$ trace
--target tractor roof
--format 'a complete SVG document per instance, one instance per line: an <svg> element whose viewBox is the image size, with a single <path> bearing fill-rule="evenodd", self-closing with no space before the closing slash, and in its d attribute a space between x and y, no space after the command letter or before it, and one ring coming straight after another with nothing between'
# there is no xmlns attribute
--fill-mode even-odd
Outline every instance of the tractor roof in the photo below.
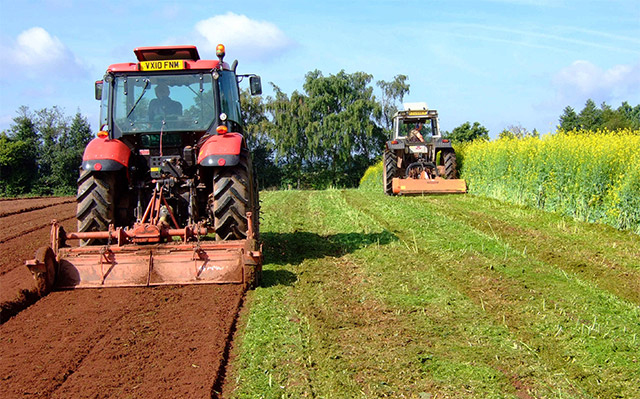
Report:
<svg viewBox="0 0 640 399"><path fill-rule="evenodd" d="M428 110L410 110L398 111L394 116L394 118L405 120L418 120L433 119L438 117L438 114L436 110Z"/></svg>
<svg viewBox="0 0 640 399"><path fill-rule="evenodd" d="M430 109L429 110L426 102L416 102L412 103L404 103L403 106L404 110L399 110L394 116L394 118L411 119L428 119L437 118L438 114L436 110Z"/></svg>
<svg viewBox="0 0 640 399"><path fill-rule="evenodd" d="M171 60L191 60L196 61L200 59L200 58L197 48L194 46L185 45L187 46L168 46L146 47L139 47L133 50L139 62L140 61Z"/></svg>
<svg viewBox="0 0 640 399"><path fill-rule="evenodd" d="M121 63L113 64L108 67L107 72L127 72L150 71L165 71L169 69L192 70L210 70L218 68L220 64L220 60L201 60L196 46L188 45L182 45L180 46L164 46L142 47L135 48L134 52L139 62L137 63ZM225 69L229 69L228 64L223 62L221 66Z"/></svg>

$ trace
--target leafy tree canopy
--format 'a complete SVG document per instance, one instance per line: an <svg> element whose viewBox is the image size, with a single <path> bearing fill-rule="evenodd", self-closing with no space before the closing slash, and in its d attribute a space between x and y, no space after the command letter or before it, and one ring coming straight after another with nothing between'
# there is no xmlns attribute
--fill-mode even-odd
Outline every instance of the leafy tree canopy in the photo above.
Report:
<svg viewBox="0 0 640 399"><path fill-rule="evenodd" d="M566 107L559 119L558 130L564 131L583 130L591 131L601 129L607 129L612 131L626 128L635 129L640 129L640 104L633 107L626 102L624 102L616 109L603 102L599 108L592 99L587 100L583 109L578 113L570 106Z"/></svg>
<svg viewBox="0 0 640 399"><path fill-rule="evenodd" d="M527 137L539 137L539 134L535 128L532 132L530 132L520 124L515 125L510 125L501 132L498 137L499 139L506 138L512 138L521 139Z"/></svg>
<svg viewBox="0 0 640 399"><path fill-rule="evenodd" d="M18 195L31 193L43 195L52 194L73 194L76 190L76 181L83 151L92 136L88 121L78 111L74 118L68 118L58 106L31 112L28 107L23 106L18 109L18 113L8 131L3 133L0 142L0 180L0 195Z"/></svg>
<svg viewBox="0 0 640 399"><path fill-rule="evenodd" d="M489 133L488 129L483 126L478 122L474 122L473 125L468 121L455 128L450 132L443 132L443 136L450 139L452 142L459 143L471 141L478 139L489 140Z"/></svg>
<svg viewBox="0 0 640 399"><path fill-rule="evenodd" d="M402 103L404 96L410 93L409 84L405 81L409 78L405 75L396 75L392 81L388 82L380 80L375 84L382 89L382 98L381 102L382 110L381 126L389 132L392 130L393 117L398 110L397 104Z"/></svg>
<svg viewBox="0 0 640 399"><path fill-rule="evenodd" d="M356 186L365 169L371 165L380 154L387 136L385 130L390 124L391 118L396 109L396 105L410 89L405 75L397 75L392 82L377 81L377 85L382 89L382 103L375 97L372 82L372 75L363 72L347 73L343 70L334 75L324 76L320 70L306 73L302 92L296 90L289 96L272 84L276 96L267 98L265 105L270 126L269 131L270 145L273 150L273 158L283 173L282 184L298 187Z"/></svg>

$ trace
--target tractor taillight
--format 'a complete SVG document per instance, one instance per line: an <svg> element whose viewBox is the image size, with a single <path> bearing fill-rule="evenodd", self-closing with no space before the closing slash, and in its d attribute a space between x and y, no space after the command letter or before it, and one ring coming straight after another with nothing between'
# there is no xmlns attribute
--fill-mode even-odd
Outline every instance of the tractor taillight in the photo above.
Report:
<svg viewBox="0 0 640 399"><path fill-rule="evenodd" d="M97 132L96 136L99 138L104 139L108 137L108 132L106 131L101 130Z"/></svg>
<svg viewBox="0 0 640 399"><path fill-rule="evenodd" d="M442 142L445 143L449 143L450 140L448 139L443 139Z"/></svg>
<svg viewBox="0 0 640 399"><path fill-rule="evenodd" d="M216 132L219 134L224 134L228 132L228 130L227 126L223 125L221 125L216 128Z"/></svg>
<svg viewBox="0 0 640 399"><path fill-rule="evenodd" d="M99 171L102 169L102 165L99 163L95 163L94 166L94 170Z"/></svg>
<svg viewBox="0 0 640 399"><path fill-rule="evenodd" d="M218 159L218 162L217 162L219 166L224 166L226 164L226 160L222 158Z"/></svg>
<svg viewBox="0 0 640 399"><path fill-rule="evenodd" d="M396 145L394 144L398 144L398 141L397 140L393 140L392 142L391 140L391 144Z"/></svg>

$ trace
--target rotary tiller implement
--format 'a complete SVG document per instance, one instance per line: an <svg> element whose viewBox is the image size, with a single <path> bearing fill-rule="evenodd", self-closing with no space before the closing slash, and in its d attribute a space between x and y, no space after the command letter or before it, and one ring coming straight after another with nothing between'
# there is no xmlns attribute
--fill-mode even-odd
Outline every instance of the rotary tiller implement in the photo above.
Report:
<svg viewBox="0 0 640 399"><path fill-rule="evenodd" d="M67 233L54 219L51 230L51 246L38 249L35 259L26 262L38 283L39 291L44 292L57 289L147 286L181 284L234 283L251 287L258 281L261 270L262 254L249 228L246 240L212 241L198 240L199 234L206 233L206 228L189 226L183 229L167 229L152 225L140 225L131 230L120 228L103 232L81 233ZM67 246L69 240L96 238L107 238L111 242L107 245ZM137 244L135 239L142 238L148 240L151 235L150 231L154 232L156 238L176 238L180 240L153 244ZM135 232L144 232L141 236Z"/></svg>
<svg viewBox="0 0 640 399"><path fill-rule="evenodd" d="M262 259L262 253L255 239L251 212L247 213L247 238L242 240L212 241L200 239L212 231L199 224L178 228L173 214L163 197L161 189L156 189L145 213L144 219L130 228L115 228L111 225L108 231L94 232L66 232L56 220L52 221L50 246L39 248L34 259L25 263L34 276L41 293L56 289L151 286L161 285L223 283L243 284L251 288L260 278ZM92 239L106 240L106 245L69 246L67 241ZM166 220L173 222L173 228Z"/></svg>

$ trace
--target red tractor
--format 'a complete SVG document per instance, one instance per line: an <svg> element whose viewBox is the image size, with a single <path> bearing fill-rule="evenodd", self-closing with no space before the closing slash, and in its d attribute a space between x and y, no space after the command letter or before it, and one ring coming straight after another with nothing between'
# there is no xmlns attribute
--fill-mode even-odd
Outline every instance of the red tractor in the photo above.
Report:
<svg viewBox="0 0 640 399"><path fill-rule="evenodd" d="M219 44L216 49L217 60L201 60L195 46L140 47L134 50L138 62L120 63L109 66L102 81L96 82L96 99L101 100L100 131L85 149L78 184L77 207L78 232L66 232L57 222L53 222L50 246L37 250L36 259L27 263L43 290L62 288L202 283L241 283L249 287L256 284L260 275L262 256L259 240L259 206L257 181L243 132L239 82L248 77L251 95L261 95L260 77L236 74L237 61L230 66L224 61L225 47ZM68 245L78 239L79 245Z"/></svg>

